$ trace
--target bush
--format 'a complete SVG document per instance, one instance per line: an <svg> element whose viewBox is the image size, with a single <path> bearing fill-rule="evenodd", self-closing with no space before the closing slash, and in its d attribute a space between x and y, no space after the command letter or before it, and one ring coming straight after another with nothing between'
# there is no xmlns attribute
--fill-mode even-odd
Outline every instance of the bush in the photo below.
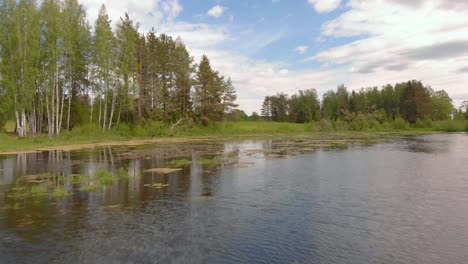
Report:
<svg viewBox="0 0 468 264"><path fill-rule="evenodd" d="M378 131L384 129L384 126L380 124L377 120L371 120L369 121L368 122L368 128L372 130Z"/></svg>
<svg viewBox="0 0 468 264"><path fill-rule="evenodd" d="M331 122L329 120L323 119L319 121L317 126L316 127L317 130L320 131L324 132L331 131L333 130L333 126Z"/></svg>
<svg viewBox="0 0 468 264"><path fill-rule="evenodd" d="M451 120L444 120L446 121L442 121L434 122L434 125L433 130L436 131L452 132L463 131L467 131L466 129L468 125L468 123L465 121Z"/></svg>
<svg viewBox="0 0 468 264"><path fill-rule="evenodd" d="M0 110L0 132L4 132L5 126L7 121L5 116Z"/></svg>
<svg viewBox="0 0 468 264"><path fill-rule="evenodd" d="M349 129L349 125L348 122L346 122L339 120L337 120L332 122L333 128L337 131L347 131Z"/></svg>
<svg viewBox="0 0 468 264"><path fill-rule="evenodd" d="M433 124L431 119L427 118L423 118L425 119L417 119L417 120L414 126L416 128L432 128Z"/></svg>
<svg viewBox="0 0 468 264"><path fill-rule="evenodd" d="M366 116L361 113L359 113L350 121L349 126L349 128L354 131L361 131L367 129L368 125L367 119Z"/></svg>
<svg viewBox="0 0 468 264"><path fill-rule="evenodd" d="M115 128L114 130L117 135L125 137L129 137L132 136L132 132L130 127L127 124L123 123L119 123Z"/></svg>
<svg viewBox="0 0 468 264"><path fill-rule="evenodd" d="M392 123L392 128L398 130L408 130L409 128L409 123L403 119L401 118L396 118Z"/></svg>

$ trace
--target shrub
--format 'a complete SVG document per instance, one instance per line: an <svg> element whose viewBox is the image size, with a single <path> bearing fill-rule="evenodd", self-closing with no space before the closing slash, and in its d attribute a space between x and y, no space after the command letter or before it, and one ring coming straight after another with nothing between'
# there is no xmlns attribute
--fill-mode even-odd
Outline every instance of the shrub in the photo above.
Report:
<svg viewBox="0 0 468 264"><path fill-rule="evenodd" d="M409 129L409 125L408 122L401 118L396 118L392 123L392 128L398 130L407 130Z"/></svg>
<svg viewBox="0 0 468 264"><path fill-rule="evenodd" d="M368 124L366 116L361 113L358 113L349 123L349 128L352 130L356 131L360 131L365 130L368 126Z"/></svg>
<svg viewBox="0 0 468 264"><path fill-rule="evenodd" d="M349 124L350 123L339 120L335 120L337 121L332 121L333 128L337 131L347 131L349 128Z"/></svg>
<svg viewBox="0 0 468 264"><path fill-rule="evenodd" d="M433 130L438 131L450 132L463 131L465 130L466 132L466 126L467 126L466 122L455 120L447 120L443 121L439 121L434 123L434 125Z"/></svg>
<svg viewBox="0 0 468 264"><path fill-rule="evenodd" d="M415 128L432 128L433 124L431 119L427 118L423 118L425 119L417 119L416 123L414 125Z"/></svg>
<svg viewBox="0 0 468 264"><path fill-rule="evenodd" d="M331 122L329 120L323 119L319 121L317 126L316 127L318 130L324 132L331 131L333 130L333 126Z"/></svg>
<svg viewBox="0 0 468 264"><path fill-rule="evenodd" d="M385 129L382 123L381 125L378 121L374 120L370 120L369 122L368 120L368 128L372 130L378 131L380 130Z"/></svg>

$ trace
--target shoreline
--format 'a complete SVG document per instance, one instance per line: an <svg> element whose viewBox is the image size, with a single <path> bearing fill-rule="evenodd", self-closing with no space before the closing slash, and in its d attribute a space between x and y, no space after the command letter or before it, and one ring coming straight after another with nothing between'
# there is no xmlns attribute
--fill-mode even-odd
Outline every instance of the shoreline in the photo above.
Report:
<svg viewBox="0 0 468 264"><path fill-rule="evenodd" d="M65 140L60 138L46 139L48 141L41 142L36 145L32 142L23 141L24 145L20 144L14 147L6 147L0 146L0 156L21 154L36 153L58 150L65 151L70 151L86 149L92 149L102 147L125 146L138 146L158 143L162 144L213 141L239 140L252 139L262 139L297 138L306 137L311 140L323 141L324 140L337 140L335 139L355 141L383 139L400 136L407 136L428 134L437 133L443 133L445 132L423 131L394 131L384 132L332 132L328 133L324 132L308 133L264 133L250 134L228 135L185 136L166 136L154 138L126 138L105 140L98 142L92 138L79 140L80 142L74 142L73 139ZM11 141L16 141L20 142L24 139L9 136Z"/></svg>

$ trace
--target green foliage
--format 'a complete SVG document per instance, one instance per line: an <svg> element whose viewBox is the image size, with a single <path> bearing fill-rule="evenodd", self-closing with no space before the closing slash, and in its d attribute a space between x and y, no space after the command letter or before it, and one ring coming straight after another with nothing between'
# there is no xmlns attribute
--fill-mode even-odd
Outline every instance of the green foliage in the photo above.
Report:
<svg viewBox="0 0 468 264"><path fill-rule="evenodd" d="M94 175L94 176L98 181L100 185L112 185L114 182L114 178L113 173L106 169L99 169Z"/></svg>
<svg viewBox="0 0 468 264"><path fill-rule="evenodd" d="M116 177L121 180L128 180L130 177L128 172L123 168L119 168L116 172Z"/></svg>
<svg viewBox="0 0 468 264"><path fill-rule="evenodd" d="M414 125L415 128L431 128L433 127L433 123L431 119L427 118L423 118L425 119L418 119Z"/></svg>
<svg viewBox="0 0 468 264"><path fill-rule="evenodd" d="M393 121L392 126L392 128L396 130L408 130L410 127L407 121L401 118L397 118Z"/></svg>
<svg viewBox="0 0 468 264"><path fill-rule="evenodd" d="M70 195L70 194L67 188L65 187L60 187L62 186L54 188L54 189L52 193L52 197L58 199L60 199Z"/></svg>
<svg viewBox="0 0 468 264"><path fill-rule="evenodd" d="M42 196L47 195L47 188L44 187L40 185L32 185L30 191L31 195L35 197L38 196Z"/></svg>
<svg viewBox="0 0 468 264"><path fill-rule="evenodd" d="M437 121L433 123L433 130L435 131L452 132L463 131L467 131L466 129L468 126L468 121L449 120L446 120L442 121Z"/></svg>

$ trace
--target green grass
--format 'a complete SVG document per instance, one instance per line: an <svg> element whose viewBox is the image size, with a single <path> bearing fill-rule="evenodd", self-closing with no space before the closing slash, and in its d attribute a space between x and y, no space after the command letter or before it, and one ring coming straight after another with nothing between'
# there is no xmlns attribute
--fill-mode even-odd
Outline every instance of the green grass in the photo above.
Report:
<svg viewBox="0 0 468 264"><path fill-rule="evenodd" d="M124 124L119 126L111 131L105 131L95 126L86 126L75 128L71 131L65 131L58 137L50 138L46 135L33 136L24 138L19 138L10 134L0 134L0 151L22 151L38 149L47 147L99 143L111 141L123 141L133 139L139 139L155 137L161 138L174 137L228 137L251 136L260 136L298 134L327 134L332 133L355 132L376 133L374 132L415 133L437 131L453 132L458 131L468 131L468 121L458 121L454 120L427 122L418 122L414 125L410 125L403 120L398 119L394 121L380 123L374 120L370 121L365 121L361 124L355 125L341 121L332 121L324 120L317 122L303 124L259 121L260 122L251 122L247 121L239 122L226 122L221 124L205 127L201 126L197 126L190 128L182 128L171 131L168 125L162 125L156 122L145 127L141 126L137 126L132 128ZM179 163L173 166L179 166ZM9 126L11 129L11 121Z"/></svg>

